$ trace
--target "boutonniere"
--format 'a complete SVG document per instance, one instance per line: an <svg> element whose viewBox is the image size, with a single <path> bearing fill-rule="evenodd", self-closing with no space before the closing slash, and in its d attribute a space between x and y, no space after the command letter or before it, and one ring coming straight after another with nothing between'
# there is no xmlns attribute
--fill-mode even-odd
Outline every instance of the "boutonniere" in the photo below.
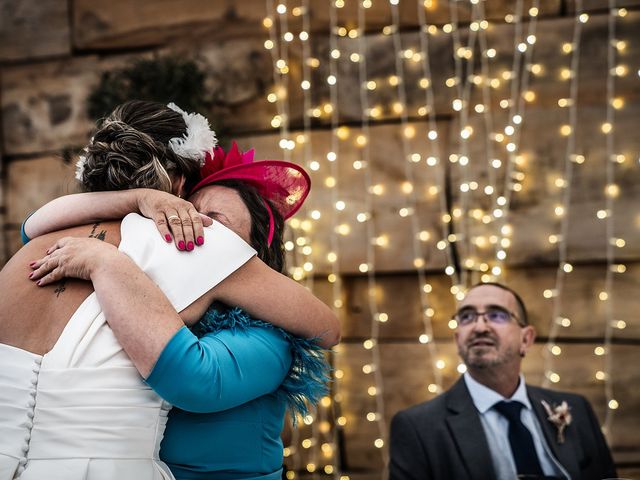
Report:
<svg viewBox="0 0 640 480"><path fill-rule="evenodd" d="M564 441L564 431L567 426L571 424L572 417L569 406L566 401L562 401L562 403L552 408L545 400L541 401L548 415L547 420L551 422L557 429L557 440L561 445Z"/></svg>

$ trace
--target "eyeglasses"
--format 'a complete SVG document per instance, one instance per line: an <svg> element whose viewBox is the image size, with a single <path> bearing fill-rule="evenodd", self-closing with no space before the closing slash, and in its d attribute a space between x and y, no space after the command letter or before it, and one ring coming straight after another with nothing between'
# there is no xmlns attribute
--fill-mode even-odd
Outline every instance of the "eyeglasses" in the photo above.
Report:
<svg viewBox="0 0 640 480"><path fill-rule="evenodd" d="M490 323L498 325L504 325L510 322L512 317L520 324L518 317L512 312L506 309L499 307L489 307L484 312L480 312L472 308L463 308L454 315L453 319L461 326L465 326L473 324L481 316Z"/></svg>

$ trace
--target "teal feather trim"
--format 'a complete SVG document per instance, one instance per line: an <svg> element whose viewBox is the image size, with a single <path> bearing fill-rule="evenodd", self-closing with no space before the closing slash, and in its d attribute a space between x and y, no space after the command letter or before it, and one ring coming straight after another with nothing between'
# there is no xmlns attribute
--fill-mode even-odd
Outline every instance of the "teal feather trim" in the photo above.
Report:
<svg viewBox="0 0 640 480"><path fill-rule="evenodd" d="M284 330L270 323L255 319L239 308L226 308L222 306L211 306L200 321L191 330L196 336L201 337L208 333L215 333L226 329L243 331L251 327L260 327L274 329L280 332L291 345L292 362L288 374L276 392L276 394L284 399L292 412L292 417L295 424L296 414L307 415L309 405L316 406L321 398L328 393L327 383L329 379L330 367L324 355L328 350L320 346L312 339L306 339L295 336Z"/></svg>

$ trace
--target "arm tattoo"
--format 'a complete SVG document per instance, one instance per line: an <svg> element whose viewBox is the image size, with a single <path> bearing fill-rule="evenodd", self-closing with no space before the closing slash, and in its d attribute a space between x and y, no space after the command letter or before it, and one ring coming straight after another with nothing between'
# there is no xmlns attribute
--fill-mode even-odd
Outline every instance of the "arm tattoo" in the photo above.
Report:
<svg viewBox="0 0 640 480"><path fill-rule="evenodd" d="M104 241L106 237L106 230L100 230L97 234L96 231L99 226L100 226L100 222L94 224L92 229L89 235L89 238L96 238L102 241Z"/></svg>
<svg viewBox="0 0 640 480"><path fill-rule="evenodd" d="M95 238L104 241L106 237L106 230L101 229L100 231L97 231L99 226L100 226L100 222L94 224L88 238ZM57 298L66 290L67 278L64 278L58 282L58 284L54 292Z"/></svg>

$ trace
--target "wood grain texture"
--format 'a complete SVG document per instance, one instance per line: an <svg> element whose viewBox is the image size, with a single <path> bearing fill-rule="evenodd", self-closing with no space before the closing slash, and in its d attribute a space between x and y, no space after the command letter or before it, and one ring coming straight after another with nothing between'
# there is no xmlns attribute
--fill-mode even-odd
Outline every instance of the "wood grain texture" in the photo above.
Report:
<svg viewBox="0 0 640 480"><path fill-rule="evenodd" d="M68 7L69 2L62 0L2 0L0 4L0 63L11 61L31 61L41 58L56 56L68 56L71 51L71 44Z"/></svg>

